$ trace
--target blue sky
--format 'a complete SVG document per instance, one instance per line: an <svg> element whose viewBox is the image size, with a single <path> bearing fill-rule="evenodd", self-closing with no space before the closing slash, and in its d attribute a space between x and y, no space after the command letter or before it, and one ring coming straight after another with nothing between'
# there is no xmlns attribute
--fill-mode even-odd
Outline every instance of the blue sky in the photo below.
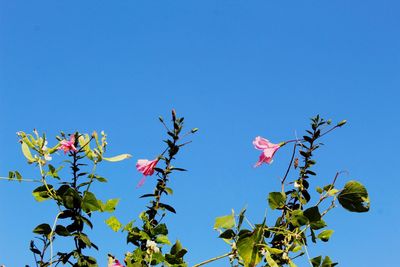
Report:
<svg viewBox="0 0 400 267"><path fill-rule="evenodd" d="M126 152L132 154L134 159L116 164L104 164L97 171L109 179L109 184L95 187L103 198L120 196L121 202L115 214L124 222L136 218L147 202L137 197L150 190L155 181L150 178L142 189L134 189L140 177L134 166L137 158L152 158L163 150L164 131L157 119L160 114L167 118L172 107L185 117L188 128L199 127L200 131L178 157L177 164L190 170L173 178L171 184L176 194L167 200L174 205L178 213L169 217L171 239L179 238L189 250L187 260L191 265L229 250L212 229L214 218L247 205L250 222L260 222L267 206L266 197L269 191L279 190L279 182L290 155L289 148L280 149L272 165L256 169L252 168L259 154L250 144L258 134L276 142L294 138L294 132L303 133L310 117L316 114L338 121L346 118L349 124L326 138L324 147L317 154L319 175L312 185L329 183L336 171L347 170L349 174L339 180L339 185L352 178L362 181L369 190L372 206L368 214L353 214L337 208L327 217L328 225L336 231L329 243L310 248L310 256L329 255L343 266L391 266L398 253L395 245L400 237L400 231L396 223L400 218L397 207L400 197L397 192L399 139L400 31L399 2L394 0L368 1L86 1L16 1L0 1L0 110L2 117L0 128L0 176L6 176L9 170L19 170L27 177L35 177L37 169L25 163L14 132L21 130L29 131L35 128L54 136L59 130L87 132L104 130L109 135L109 155ZM34 185L4 182L0 182L0 262L9 267L34 263L28 245L33 236L30 230L43 221L52 221L56 210L48 203L36 203L30 195ZM102 250L96 254L99 259L110 252L120 257L133 247L125 245L125 234L114 234L101 223L108 215L98 215L96 227L90 235ZM211 266L227 266L226 261ZM274 213L269 212L272 224Z"/></svg>

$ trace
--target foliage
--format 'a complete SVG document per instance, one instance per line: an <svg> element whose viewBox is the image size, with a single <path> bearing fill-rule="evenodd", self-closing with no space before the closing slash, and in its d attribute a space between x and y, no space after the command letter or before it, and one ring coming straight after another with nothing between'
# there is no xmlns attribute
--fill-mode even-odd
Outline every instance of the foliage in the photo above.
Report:
<svg viewBox="0 0 400 267"><path fill-rule="evenodd" d="M244 229L242 225L244 209L237 218L238 223L230 223L228 227L222 227L221 219L226 217L220 217L216 219L216 225L220 226L220 237L232 247L229 255L231 266L240 266L251 267L259 265L272 267L283 266L296 266L293 259L308 254L307 245L310 241L315 243L319 241L328 242L334 231L326 228L327 224L323 218L331 210L336 206L336 199L346 209L353 212L365 212L369 210L369 200L367 191L361 183L356 181L351 181L346 184L343 189L336 189L335 183L340 173L336 173L332 182L324 187L317 187L316 191L320 194L317 203L311 204L310 179L318 175L311 169L317 162L313 158L315 151L321 147L320 138L337 128L342 127L347 121L343 121L328 129L331 123L317 116L311 119L311 129L307 130L302 139L283 142L281 146L294 142L292 157L281 183L281 191L268 193L268 206L273 210L280 210L281 214L272 225L266 225L266 217L261 224L257 224L249 229ZM322 255L309 260L312 266L322 266L326 267L338 265L327 256L322 260ZM298 170L297 178L293 175L293 181L286 182L292 169ZM321 212L323 203L330 199L330 205ZM285 190L286 185L292 185L293 187ZM256 138L255 143L257 149L258 142ZM275 145L264 139L270 145ZM299 167L299 161L303 162Z"/></svg>
<svg viewBox="0 0 400 267"><path fill-rule="evenodd" d="M38 235L39 245L32 240L30 244L30 249L34 255L36 265L41 267L50 266L61 263L73 266L97 266L96 259L86 254L84 250L90 248L99 249L91 240L86 232L87 228L94 228L90 219L95 212L113 212L119 200L115 199L110 199L104 202L97 198L94 192L90 190L94 182L104 183L108 180L96 173L97 166L104 160L115 162L129 158L130 154L124 154L109 158L103 156L107 145L106 136L102 131L100 139L96 131L89 135L76 132L68 136L62 132L60 136L55 137L59 142L51 148L46 147L48 142L44 133L41 137L35 129L34 135L18 132L23 153L29 164L34 164L39 170L40 180L36 181L41 184L31 192L37 202L52 201L59 211L52 224L46 223L41 223L34 228L33 232ZM53 253L53 245L56 238L67 238L73 240L74 246L70 251ZM54 166L49 163L59 150L63 150L67 159L63 161L71 169L71 174L66 173L65 166ZM23 180L21 176L17 171L10 173L9 179ZM46 253L50 248L50 256Z"/></svg>
<svg viewBox="0 0 400 267"><path fill-rule="evenodd" d="M261 223L252 224L246 216L246 208L236 214L234 210L229 214L215 219L214 229L219 232L219 238L229 245L228 252L195 265L197 267L228 257L231 266L253 267L257 266L274 267L285 266L296 267L295 258L307 255L310 266L317 267L328 267L338 265L328 256L318 256L310 258L307 247L310 242L330 242L335 230L329 228L324 216L339 204L348 211L360 213L369 211L370 202L366 188L358 181L348 181L342 189L335 184L341 173L337 172L329 184L316 186L314 191L310 189L311 180L317 177L315 153L322 146L321 138L344 125L347 121L342 121L333 126L330 121L317 116L311 119L310 129L306 130L302 138L274 144L259 136L253 141L254 147L262 152L255 167L265 164L271 164L274 154L285 145L293 144L292 154L287 168L281 180L281 188L267 194L266 203L271 210L277 210L280 215L276 218L265 217ZM17 171L9 172L8 179L21 182L26 181L40 183L31 193L37 202L52 201L59 211L52 222L41 222L32 231L37 235L36 240L30 242L30 249L34 256L36 266L44 267L62 264L72 266L98 266L97 260L86 253L90 249L99 249L89 237L88 230L93 227L91 219L96 212L114 212L120 199L115 198L104 201L97 198L91 187L92 183L104 183L108 180L97 173L97 167L102 161L116 162L130 158L130 154L123 154L112 157L104 157L107 145L106 135L102 132L100 137L95 131L90 135L77 132L67 135L63 133L56 137L57 143L52 147L47 147L48 141L45 135L41 135L35 130L33 134L19 133L22 153L29 164L36 166L39 170L40 180L26 179ZM138 160L136 166L138 171L144 175L138 186L142 186L146 177L155 174L156 184L152 191L141 196L144 199L150 199L146 209L139 214L139 223L132 221L124 225L113 214L105 222L114 232L123 231L126 235L126 242L132 247L125 257L124 262L127 267L160 266L187 267L184 257L188 252L178 240L171 242L167 224L162 221L169 213L176 213L176 209L165 201L166 197L174 194L168 183L176 172L185 172L183 168L174 166L176 158L181 149L192 141L184 139L197 131L197 127L182 134L184 127L184 118L177 116L173 109L171 125L167 125L163 118L159 119L166 131L165 148L154 160ZM69 251L54 250L55 241L60 239L71 239L74 245ZM52 157L60 155L57 151L64 151L64 165L54 166L50 164ZM119 267L123 266L115 257L109 254L109 267ZM312 198L318 193L317 200Z"/></svg>

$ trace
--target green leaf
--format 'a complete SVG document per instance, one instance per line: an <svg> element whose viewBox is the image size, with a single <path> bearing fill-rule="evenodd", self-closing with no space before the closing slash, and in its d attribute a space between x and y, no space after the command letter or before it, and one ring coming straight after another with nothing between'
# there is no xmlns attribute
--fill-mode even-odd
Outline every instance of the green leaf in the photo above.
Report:
<svg viewBox="0 0 400 267"><path fill-rule="evenodd" d="M172 195L173 194L173 190L171 188L167 187L164 188L164 189L167 193L168 195Z"/></svg>
<svg viewBox="0 0 400 267"><path fill-rule="evenodd" d="M171 243L169 239L168 240L168 236L164 235L158 235L156 238L156 242L160 244L166 244L170 245Z"/></svg>
<svg viewBox="0 0 400 267"><path fill-rule="evenodd" d="M115 216L112 216L105 221L105 222L113 231L117 232L122 228L122 224L120 222Z"/></svg>
<svg viewBox="0 0 400 267"><path fill-rule="evenodd" d="M333 263L329 256L326 256L323 261L321 267L332 267L338 265L338 263Z"/></svg>
<svg viewBox="0 0 400 267"><path fill-rule="evenodd" d="M222 233L219 236L219 238L227 239L229 240L233 238L234 236L235 238L235 233L232 229L228 229L226 230Z"/></svg>
<svg viewBox="0 0 400 267"><path fill-rule="evenodd" d="M325 222L325 220L324 222L321 218L321 220L313 222L310 223L310 225L311 229L316 230L321 229L327 226Z"/></svg>
<svg viewBox="0 0 400 267"><path fill-rule="evenodd" d="M265 257L267 262L270 267L279 267L279 266L272 258L269 251L267 250L266 249Z"/></svg>
<svg viewBox="0 0 400 267"><path fill-rule="evenodd" d="M152 229L152 234L155 235L166 235L168 234L168 230L166 224L164 223L160 223L162 224L159 224L155 227Z"/></svg>
<svg viewBox="0 0 400 267"><path fill-rule="evenodd" d="M237 228L240 229L243 221L245 217L246 208L243 208L239 214L238 219L238 224Z"/></svg>
<svg viewBox="0 0 400 267"><path fill-rule="evenodd" d="M29 146L24 142L21 145L22 151L24 156L27 158L29 163L33 163L35 160L31 153Z"/></svg>
<svg viewBox="0 0 400 267"><path fill-rule="evenodd" d="M95 179L100 182L107 182L107 179L103 177L96 175L92 175L94 176L89 175L89 178L91 178Z"/></svg>
<svg viewBox="0 0 400 267"><path fill-rule="evenodd" d="M286 202L286 196L284 193L280 192L271 192L268 197L268 201L270 208L274 210L274 209L283 208Z"/></svg>
<svg viewBox="0 0 400 267"><path fill-rule="evenodd" d="M178 239L175 244L171 247L170 253L173 255L177 255L176 254L183 249L182 245Z"/></svg>
<svg viewBox="0 0 400 267"><path fill-rule="evenodd" d="M367 212L370 207L370 202L366 188L359 182L355 181L349 181L345 186L343 190L339 193L338 198L340 204L346 209L352 212Z"/></svg>
<svg viewBox="0 0 400 267"><path fill-rule="evenodd" d="M69 236L70 234L70 233L65 227L61 225L57 225L55 229L55 233L61 236Z"/></svg>
<svg viewBox="0 0 400 267"><path fill-rule="evenodd" d="M13 180L15 177L15 173L11 171L9 171L8 176L9 180Z"/></svg>
<svg viewBox="0 0 400 267"><path fill-rule="evenodd" d="M315 222L321 220L321 215L319 211L318 206L313 206L315 207L311 207L303 211L303 215L307 217L310 222Z"/></svg>
<svg viewBox="0 0 400 267"><path fill-rule="evenodd" d="M316 243L316 238L315 231L312 229L310 229L311 237L312 242L315 243Z"/></svg>
<svg viewBox="0 0 400 267"><path fill-rule="evenodd" d="M37 187L32 193L32 194L36 201L40 202L46 200L50 198L50 195L47 189L48 187L51 191L53 187L52 185L47 185L47 187L44 185Z"/></svg>
<svg viewBox="0 0 400 267"><path fill-rule="evenodd" d="M319 267L321 265L322 257L323 256L320 256L316 257L310 260L310 261L313 266L314 267Z"/></svg>
<svg viewBox="0 0 400 267"><path fill-rule="evenodd" d="M229 215L218 217L215 219L214 229L222 228L225 229L229 229L234 227L235 225L235 220L234 213L230 214L232 215Z"/></svg>
<svg viewBox="0 0 400 267"><path fill-rule="evenodd" d="M264 248L270 252L268 253L275 254L282 254L284 251L280 249L275 248L271 248L271 247L265 245Z"/></svg>
<svg viewBox="0 0 400 267"><path fill-rule="evenodd" d="M119 203L119 199L110 199L103 205L102 206L102 211L108 212L112 212L115 211L116 207L118 204Z"/></svg>
<svg viewBox="0 0 400 267"><path fill-rule="evenodd" d="M140 231L139 234L141 240L150 240L151 239L149 235L145 232L144 231Z"/></svg>
<svg viewBox="0 0 400 267"><path fill-rule="evenodd" d="M323 192L323 189L320 187L316 187L316 191L320 194L324 193Z"/></svg>
<svg viewBox="0 0 400 267"><path fill-rule="evenodd" d="M50 225L48 224L43 223L43 224L38 225L33 231L33 233L44 235L49 235L51 232L52 231Z"/></svg>
<svg viewBox="0 0 400 267"><path fill-rule="evenodd" d="M334 231L332 230L325 230L321 232L320 232L317 237L323 241L323 242L327 242L330 238Z"/></svg>
<svg viewBox="0 0 400 267"><path fill-rule="evenodd" d="M18 181L21 182L22 181L22 177L20 173L17 171L15 171L15 174Z"/></svg>
<svg viewBox="0 0 400 267"><path fill-rule="evenodd" d="M309 223L309 221L307 217L302 214L304 213L300 210L294 210L291 215L290 221L293 226L297 227L305 225Z"/></svg>
<svg viewBox="0 0 400 267"><path fill-rule="evenodd" d="M260 246L263 241L263 225L259 225L253 232L249 233L239 236L237 243L237 248L239 256L243 259L245 267L252 267L257 265L261 261L262 257L260 250Z"/></svg>
<svg viewBox="0 0 400 267"><path fill-rule="evenodd" d="M88 134L83 135L79 136L78 140L81 147L84 151L87 157L91 160L93 160L95 155L91 149L90 146L90 140L91 140Z"/></svg>
<svg viewBox="0 0 400 267"><path fill-rule="evenodd" d="M91 228L93 228L93 224L91 222L88 218L82 216L81 219L81 220Z"/></svg>
<svg viewBox="0 0 400 267"><path fill-rule="evenodd" d="M154 253L152 254L152 258L151 265L153 266L157 265L162 262L164 262L164 257L162 253L158 252L159 253Z"/></svg>
<svg viewBox="0 0 400 267"><path fill-rule="evenodd" d="M89 192L85 192L84 196L82 200L82 209L87 213L94 211L100 210L101 208L101 204L100 206L99 202L93 193Z"/></svg>
<svg viewBox="0 0 400 267"><path fill-rule="evenodd" d="M327 193L329 196L333 196L337 194L339 191L338 189L332 188L334 189L330 189Z"/></svg>
<svg viewBox="0 0 400 267"><path fill-rule="evenodd" d="M68 188L64 193L62 197L64 206L69 209L77 208L81 207L81 202L82 200L78 193L77 193L75 189L71 188Z"/></svg>
<svg viewBox="0 0 400 267"><path fill-rule="evenodd" d="M294 251L294 253L299 251L303 248L302 247L301 245L299 245L295 246L292 250L293 253Z"/></svg>
<svg viewBox="0 0 400 267"><path fill-rule="evenodd" d="M79 238L77 239L79 239L89 247L93 246L92 245L92 244L89 238L86 234L82 233L79 233L75 235Z"/></svg>
<svg viewBox="0 0 400 267"><path fill-rule="evenodd" d="M181 247L183 246L181 244L178 239L175 244L172 247L170 251L170 254L165 254L165 261L168 263L167 266L176 267L187 267L187 264L184 262L183 257L187 252L187 250Z"/></svg>
<svg viewBox="0 0 400 267"><path fill-rule="evenodd" d="M60 166L60 167L56 169L53 165L49 164L48 166L49 170L47 173L48 176L51 176L56 179L60 179L59 174L58 176L58 171L60 171L63 167L64 166Z"/></svg>
<svg viewBox="0 0 400 267"><path fill-rule="evenodd" d="M163 209L165 209L173 213L176 213L175 209L171 206L167 204L163 203L159 203L159 207Z"/></svg>
<svg viewBox="0 0 400 267"><path fill-rule="evenodd" d="M108 158L104 157L103 159L110 162L116 162L124 160L133 157L129 154L120 154L122 155L118 155L113 157Z"/></svg>

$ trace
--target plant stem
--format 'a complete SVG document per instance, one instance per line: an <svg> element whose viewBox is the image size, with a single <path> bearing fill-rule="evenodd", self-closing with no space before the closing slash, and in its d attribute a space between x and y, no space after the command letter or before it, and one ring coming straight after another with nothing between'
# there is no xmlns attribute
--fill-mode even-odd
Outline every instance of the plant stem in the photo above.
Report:
<svg viewBox="0 0 400 267"><path fill-rule="evenodd" d="M52 230L49 236L50 236L49 240L50 242L50 266L52 266L53 262L53 238L54 232L58 218L62 213L63 212L59 212L55 218L52 228Z"/></svg>
<svg viewBox="0 0 400 267"><path fill-rule="evenodd" d="M311 263L311 259L308 252L307 245L303 244L304 246L304 250L305 248L306 255L308 259L308 261L311 267L313 267L313 264Z"/></svg>
<svg viewBox="0 0 400 267"><path fill-rule="evenodd" d="M41 183L41 181L40 180L30 179L15 179L17 178L13 179L15 178L10 179L9 177L0 177L0 180L18 181L19 182L30 182Z"/></svg>
<svg viewBox="0 0 400 267"><path fill-rule="evenodd" d="M322 201L328 197L328 194L330 190L334 188L335 183L340 173L343 173L341 172L337 172L332 183L331 184L329 188L323 196L321 197L320 198L318 202L315 206L318 206Z"/></svg>
<svg viewBox="0 0 400 267"><path fill-rule="evenodd" d="M283 179L282 179L281 183L282 193L284 193L284 184L287 177L290 171L291 167L292 166L296 151L297 143L295 143L293 147L293 150L290 162L287 169Z"/></svg>
<svg viewBox="0 0 400 267"><path fill-rule="evenodd" d="M194 265L191 267L198 267L209 263L215 261L229 256L233 254L234 253L231 252L215 257L202 262Z"/></svg>
<svg viewBox="0 0 400 267"><path fill-rule="evenodd" d="M94 177L97 166L97 162L95 162L93 166L91 174L89 175L90 179L89 183L86 189L83 194L84 196L85 194L85 193L89 191L90 187L94 180Z"/></svg>
<svg viewBox="0 0 400 267"><path fill-rule="evenodd" d="M53 193L48 186L46 180L46 175L43 171L43 170L42 166L40 162L38 162L39 167L42 179L41 182L45 186L47 191L50 196L50 197L54 199L54 197Z"/></svg>

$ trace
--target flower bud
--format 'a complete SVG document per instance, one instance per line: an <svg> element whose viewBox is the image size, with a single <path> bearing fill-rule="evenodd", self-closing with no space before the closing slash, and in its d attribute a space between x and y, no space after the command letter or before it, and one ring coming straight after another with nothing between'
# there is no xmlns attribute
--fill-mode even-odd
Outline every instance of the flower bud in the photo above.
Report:
<svg viewBox="0 0 400 267"><path fill-rule="evenodd" d="M340 127L344 125L345 123L346 125L347 120L343 120L336 125L339 127Z"/></svg>
<svg viewBox="0 0 400 267"><path fill-rule="evenodd" d="M196 128L193 128L191 131L191 133L194 133L198 131L200 129Z"/></svg>
<svg viewBox="0 0 400 267"><path fill-rule="evenodd" d="M176 119L176 113L175 109L172 109L172 117L175 122Z"/></svg>

